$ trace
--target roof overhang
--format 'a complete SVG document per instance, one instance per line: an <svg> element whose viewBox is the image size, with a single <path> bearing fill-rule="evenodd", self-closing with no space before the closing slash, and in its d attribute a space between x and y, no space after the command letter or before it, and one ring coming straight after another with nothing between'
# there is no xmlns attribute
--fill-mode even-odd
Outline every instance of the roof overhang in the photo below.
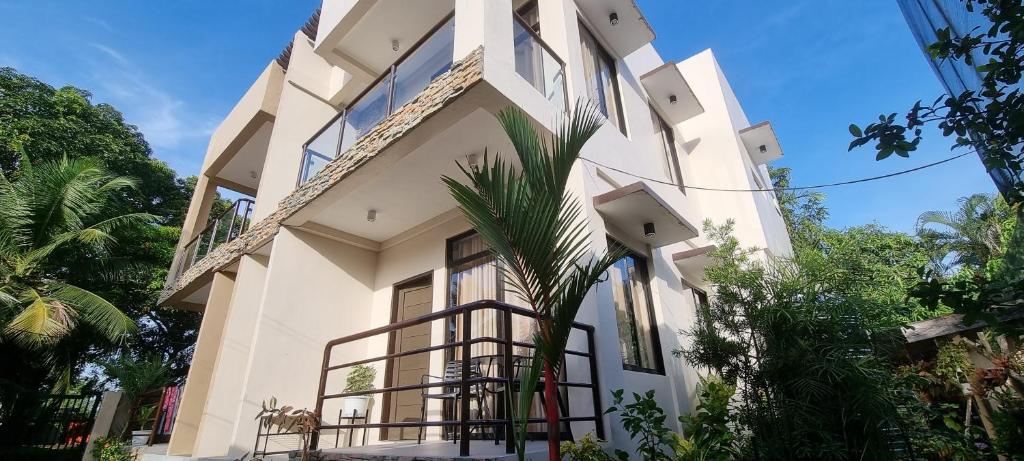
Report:
<svg viewBox="0 0 1024 461"><path fill-rule="evenodd" d="M704 109L674 61L669 62L639 77L641 82L648 94L650 100L664 117L673 124L680 123L704 112Z"/></svg>
<svg viewBox="0 0 1024 461"><path fill-rule="evenodd" d="M660 247L684 241L695 237L699 234L696 228L672 209L652 190L643 182L637 182L594 197L593 201L595 208L603 218L631 238L649 243L653 247ZM653 224L655 232L652 236L646 235L645 226L648 222Z"/></svg>
<svg viewBox="0 0 1024 461"><path fill-rule="evenodd" d="M682 275L690 277L696 280L702 280L704 276L704 270L711 261L709 254L718 248L714 245L708 245L706 246L698 247L672 254L672 259Z"/></svg>
<svg viewBox="0 0 1024 461"><path fill-rule="evenodd" d="M625 57L645 45L653 41L655 37L653 30L634 0L577 0L577 5L579 9L588 20L589 24L611 49L612 53L619 57ZM613 13L618 20L614 25L611 20Z"/></svg>
<svg viewBox="0 0 1024 461"><path fill-rule="evenodd" d="M765 164L771 161L781 158L783 154L781 146L769 121L764 121L740 130L739 133L741 139L753 162L758 165Z"/></svg>

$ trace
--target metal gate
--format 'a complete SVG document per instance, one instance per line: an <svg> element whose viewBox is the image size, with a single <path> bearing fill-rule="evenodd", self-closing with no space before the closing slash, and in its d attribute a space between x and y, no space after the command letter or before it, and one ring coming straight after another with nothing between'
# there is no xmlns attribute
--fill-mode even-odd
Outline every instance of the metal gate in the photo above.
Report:
<svg viewBox="0 0 1024 461"><path fill-rule="evenodd" d="M20 413L20 420L6 422L17 429L7 436L13 436L0 447L0 459L9 459L51 461L77 460L81 459L88 441L100 400L100 393L84 393L38 396L26 396L20 403L32 405Z"/></svg>

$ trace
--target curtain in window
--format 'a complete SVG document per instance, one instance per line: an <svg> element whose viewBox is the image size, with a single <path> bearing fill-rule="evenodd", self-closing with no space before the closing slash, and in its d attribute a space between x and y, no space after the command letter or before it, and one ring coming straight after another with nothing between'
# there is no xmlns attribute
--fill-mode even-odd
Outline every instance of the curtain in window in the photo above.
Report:
<svg viewBox="0 0 1024 461"><path fill-rule="evenodd" d="M652 325L645 266L646 262L635 255L627 255L615 263L609 271L616 311L621 356L625 367L647 370L655 370L657 366L654 351L654 345L652 335Z"/></svg>
<svg viewBox="0 0 1024 461"><path fill-rule="evenodd" d="M587 84L588 96L612 124L623 130L621 115L617 93L617 85L614 61L611 57L597 42L593 35L580 23L580 33L584 74Z"/></svg>

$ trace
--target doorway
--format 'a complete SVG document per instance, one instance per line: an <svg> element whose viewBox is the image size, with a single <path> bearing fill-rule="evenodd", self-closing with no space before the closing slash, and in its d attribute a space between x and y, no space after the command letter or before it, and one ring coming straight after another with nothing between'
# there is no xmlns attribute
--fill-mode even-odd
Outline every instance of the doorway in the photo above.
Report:
<svg viewBox="0 0 1024 461"><path fill-rule="evenodd" d="M410 320L430 313L432 309L432 286L431 273L395 285L393 297L392 316L392 323ZM423 376L429 373L429 352L393 358L387 362L386 379L388 387L419 384ZM387 410L388 422L420 422L423 402L420 389L385 393L384 406ZM427 323L411 326L391 333L389 345L389 354L405 352L430 346L430 334L431 324ZM382 431L382 438L386 440L405 440L416 439L420 429L413 427L403 427Z"/></svg>

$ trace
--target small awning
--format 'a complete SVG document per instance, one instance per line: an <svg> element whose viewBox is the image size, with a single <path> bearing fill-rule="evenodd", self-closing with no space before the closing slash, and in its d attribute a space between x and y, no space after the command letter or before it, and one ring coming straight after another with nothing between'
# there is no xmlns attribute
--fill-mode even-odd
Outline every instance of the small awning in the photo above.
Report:
<svg viewBox="0 0 1024 461"><path fill-rule="evenodd" d="M594 197L594 207L606 220L628 236L637 240L648 242L653 247L661 247L693 238L698 235L697 229L673 210L652 190L643 182L637 182ZM648 223L653 224L655 233L649 237L645 228Z"/></svg>
<svg viewBox="0 0 1024 461"><path fill-rule="evenodd" d="M674 253L672 256L673 261L676 265L682 275L691 277L695 279L703 279L704 274L704 270L711 260L708 254L718 248L714 245L708 245Z"/></svg>
<svg viewBox="0 0 1024 461"><path fill-rule="evenodd" d="M696 97L688 83L674 62L669 62L639 77L650 99L660 114L672 124L677 124L704 112L704 109Z"/></svg>
<svg viewBox="0 0 1024 461"><path fill-rule="evenodd" d="M759 165L764 164L782 157L783 153L779 142L769 121L764 121L754 125L740 130L739 134L750 156L754 163Z"/></svg>
<svg viewBox="0 0 1024 461"><path fill-rule="evenodd" d="M653 41L655 37L654 31L642 13L634 0L588 0L575 2L585 17L589 20L589 26L593 27L596 34L603 38L615 56L622 58Z"/></svg>

